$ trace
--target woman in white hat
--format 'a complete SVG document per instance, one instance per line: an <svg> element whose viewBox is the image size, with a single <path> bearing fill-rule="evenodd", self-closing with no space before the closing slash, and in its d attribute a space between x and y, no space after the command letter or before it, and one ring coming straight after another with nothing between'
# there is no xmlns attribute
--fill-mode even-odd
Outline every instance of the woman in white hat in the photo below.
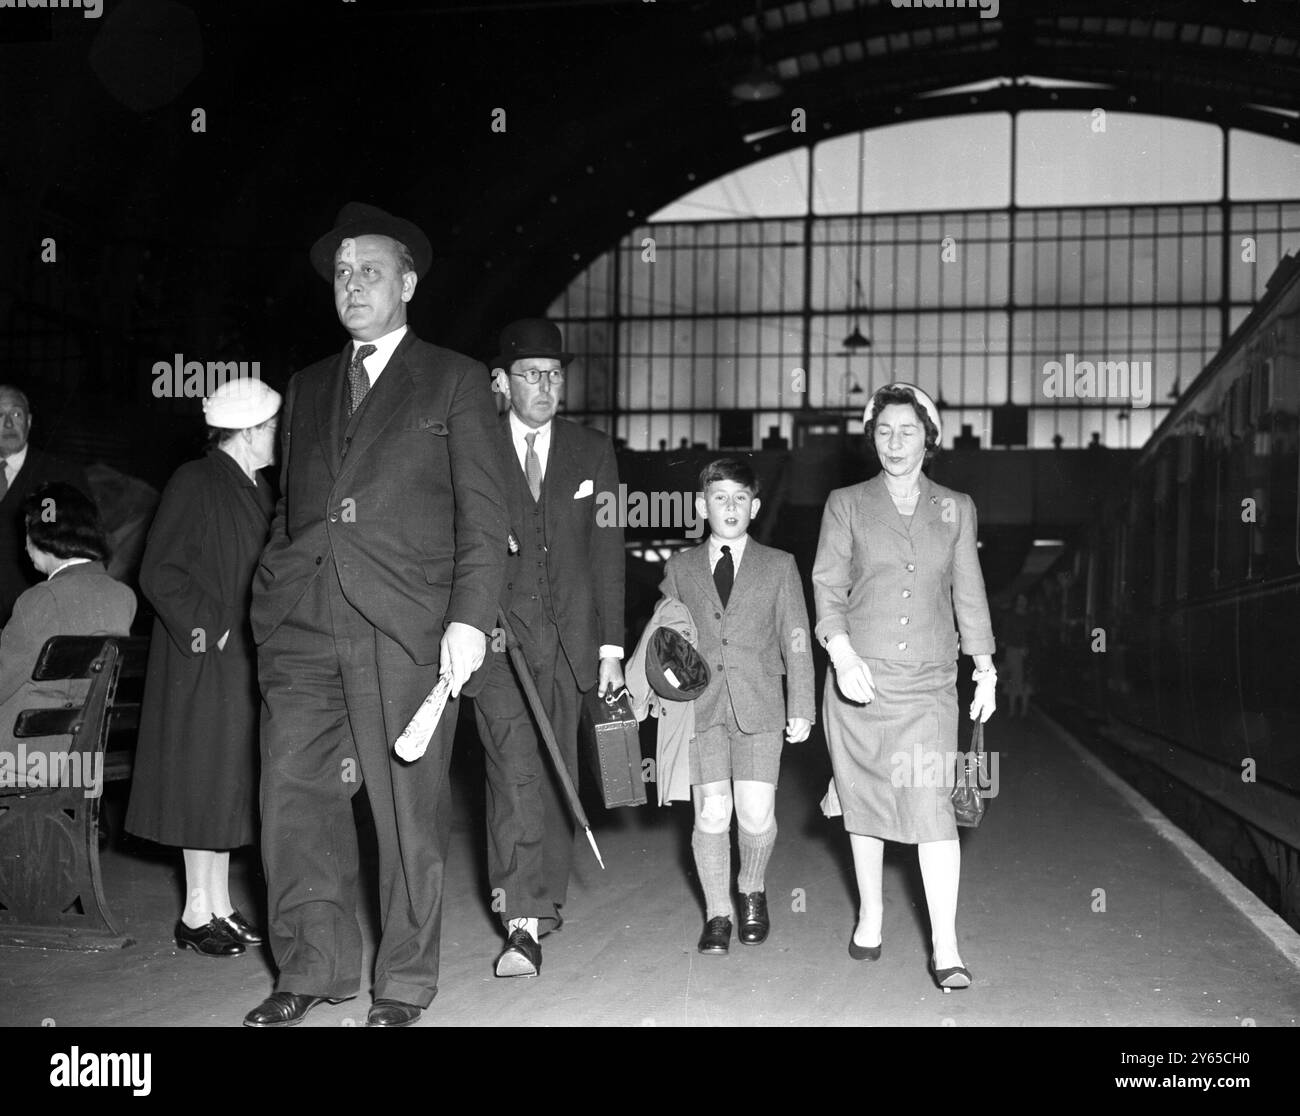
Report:
<svg viewBox="0 0 1300 1116"><path fill-rule="evenodd" d="M958 650L975 658L976 695L968 714L984 722L994 711L993 635L976 546L977 526L972 498L932 482L921 469L941 444L941 419L931 397L911 384L896 383L877 389L864 413L865 431L881 462L881 472L866 482L832 492L825 508L813 577L817 616L816 632L834 665L824 692L823 718L844 825L850 835L860 896L859 918L848 947L855 960L877 960L882 948L882 858L884 840L917 845L933 939L930 966L941 988L967 988L972 978L958 951L955 924L961 858L950 795L958 741L956 679Z"/></svg>
<svg viewBox="0 0 1300 1116"><path fill-rule="evenodd" d="M153 628L126 827L136 835L184 849L186 903L174 930L177 945L207 956L235 956L263 940L260 933L231 904L228 884L229 850L256 843L259 703L254 647L248 617L253 574L268 535L273 504L270 488L258 472L273 462L280 395L259 380L238 377L214 391L202 404L209 430L207 456L178 468L165 489L148 539L140 573L141 589L157 613Z"/></svg>

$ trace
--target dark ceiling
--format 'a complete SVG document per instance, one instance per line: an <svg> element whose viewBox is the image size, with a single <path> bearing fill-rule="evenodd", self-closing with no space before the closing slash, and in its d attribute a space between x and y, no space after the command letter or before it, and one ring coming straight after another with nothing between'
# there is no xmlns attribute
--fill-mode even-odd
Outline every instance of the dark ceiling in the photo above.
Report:
<svg viewBox="0 0 1300 1116"><path fill-rule="evenodd" d="M414 218L428 230L439 258L412 310L419 331L483 356L503 319L540 310L569 280L638 221L698 183L808 139L917 117L1021 107L1130 109L1221 122L1295 140L1300 106L1300 18L1295 0L1184 0L1173 2L1002 0L996 19L967 8L895 8L888 0L818 0L764 5L761 59L781 72L784 94L760 105L735 103L729 87L753 65L754 4L737 0L426 4L384 0L261 1L104 0L103 17L89 20L79 11L0 10L0 209L0 331L75 332L79 383L92 392L133 366L185 345L237 360L252 353L283 373L342 342L324 287L308 268L306 249L347 199L368 200ZM1001 77L1029 75L1101 86L1070 90L1025 83L974 93L927 94ZM56 268L37 263L43 236L60 242ZM807 135L789 129L796 107L806 112ZM206 132L191 128L195 108L206 112ZM505 109L505 132L492 130L495 109ZM741 137L776 129L756 144Z"/></svg>

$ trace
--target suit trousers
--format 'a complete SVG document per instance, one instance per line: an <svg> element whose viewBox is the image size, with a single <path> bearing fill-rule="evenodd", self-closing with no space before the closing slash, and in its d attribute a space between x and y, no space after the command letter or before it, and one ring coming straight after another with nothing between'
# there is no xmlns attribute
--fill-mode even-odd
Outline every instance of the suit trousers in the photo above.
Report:
<svg viewBox="0 0 1300 1116"><path fill-rule="evenodd" d="M358 920L358 843L351 798L364 783L377 831L381 933L375 961L373 995L427 1007L437 989L445 859L452 825L448 772L459 702L449 701L425 755L411 764L394 756L390 747L438 679L438 663L416 664L402 647L368 622L345 598L332 560L290 614L259 649L259 673L263 693L261 810L263 854L268 890L268 937L279 972L277 990L335 998L353 996L360 990L362 942Z"/></svg>
<svg viewBox="0 0 1300 1116"><path fill-rule="evenodd" d="M494 653L484 686L475 699L476 718L485 754L489 880L493 893L493 909L501 912L503 924L514 918L538 918L543 932L557 919L557 907L565 903L573 858L575 825L553 764L507 654ZM578 785L577 738L581 696L574 674L560 645L558 628L547 620L524 653L574 786Z"/></svg>

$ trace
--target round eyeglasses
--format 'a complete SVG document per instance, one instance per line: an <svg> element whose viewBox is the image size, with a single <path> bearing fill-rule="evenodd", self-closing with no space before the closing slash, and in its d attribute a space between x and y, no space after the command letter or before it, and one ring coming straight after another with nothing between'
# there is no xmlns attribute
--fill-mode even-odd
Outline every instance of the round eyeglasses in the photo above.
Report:
<svg viewBox="0 0 1300 1116"><path fill-rule="evenodd" d="M537 385L543 376L546 376L550 384L559 384L564 381L565 373L563 369L544 370L533 368L518 372L511 371L509 375L523 379L530 385Z"/></svg>

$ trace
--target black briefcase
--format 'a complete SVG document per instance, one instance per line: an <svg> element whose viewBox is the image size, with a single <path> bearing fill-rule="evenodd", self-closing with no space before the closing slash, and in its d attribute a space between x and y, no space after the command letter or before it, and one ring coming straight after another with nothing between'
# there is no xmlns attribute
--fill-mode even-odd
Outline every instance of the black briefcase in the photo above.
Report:
<svg viewBox="0 0 1300 1116"><path fill-rule="evenodd" d="M584 744L590 769L600 786L606 808L643 805L648 801L643 776L638 724L631 710L630 697L626 688L602 698L594 688L585 695L582 720Z"/></svg>

